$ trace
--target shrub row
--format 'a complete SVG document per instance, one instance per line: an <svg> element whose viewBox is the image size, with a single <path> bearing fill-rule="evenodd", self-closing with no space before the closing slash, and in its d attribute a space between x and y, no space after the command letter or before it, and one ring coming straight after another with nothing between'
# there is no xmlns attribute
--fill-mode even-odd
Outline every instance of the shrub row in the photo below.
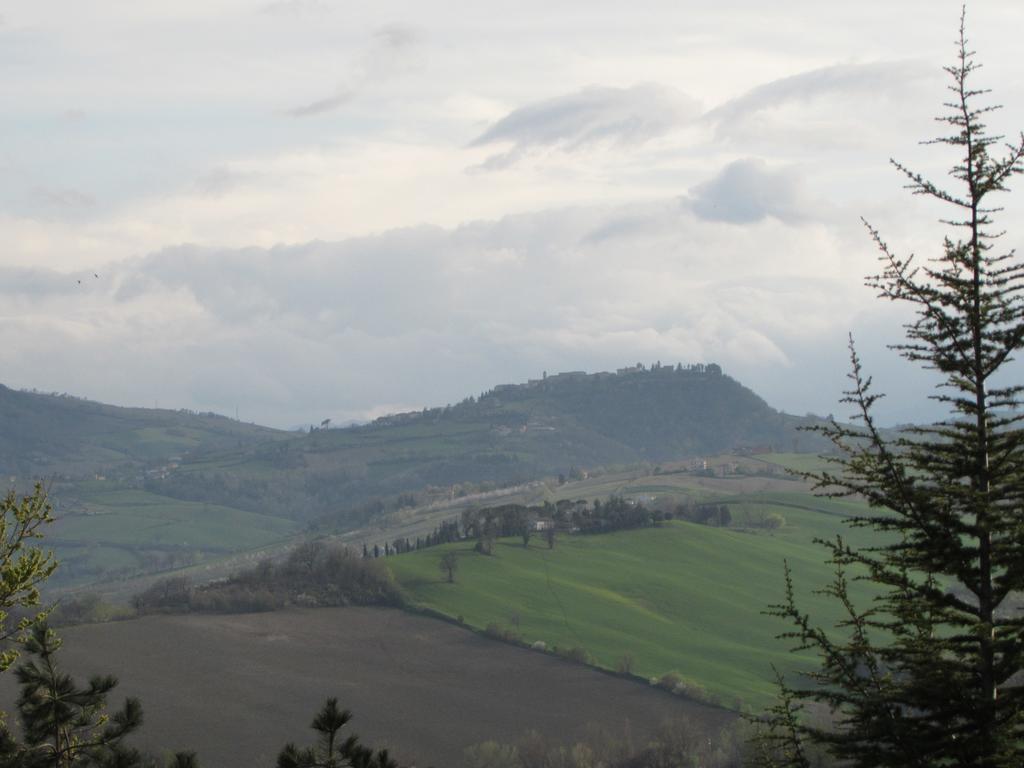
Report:
<svg viewBox="0 0 1024 768"><path fill-rule="evenodd" d="M384 563L364 559L344 546L332 546L319 542L308 542L293 550L283 562L276 563L268 559L251 568L240 571L221 581L194 587L186 577L172 577L158 581L133 599L138 614L169 612L247 612L275 610L287 606L396 605L400 603L399 591Z"/></svg>

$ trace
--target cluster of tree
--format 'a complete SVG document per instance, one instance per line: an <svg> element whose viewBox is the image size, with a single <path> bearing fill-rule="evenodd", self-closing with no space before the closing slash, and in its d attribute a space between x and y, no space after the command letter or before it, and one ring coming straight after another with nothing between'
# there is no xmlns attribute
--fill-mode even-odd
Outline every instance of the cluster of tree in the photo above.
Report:
<svg viewBox="0 0 1024 768"><path fill-rule="evenodd" d="M575 466L571 466L567 473L559 473L558 478L558 484L563 486L566 482L573 481L578 481L585 478L583 471Z"/></svg>
<svg viewBox="0 0 1024 768"><path fill-rule="evenodd" d="M673 513L650 508L622 497L612 496L606 501L567 500L531 506L512 504L463 510L460 519L445 520L428 535L414 539L400 538L383 545L363 546L363 558L386 557L442 544L475 539L475 550L483 554L492 554L496 539L516 536L527 547L535 534L543 538L549 548L554 548L557 532L590 534L654 526L673 517ZM445 567L445 572L451 576L453 570Z"/></svg>
<svg viewBox="0 0 1024 768"><path fill-rule="evenodd" d="M470 509L463 511L461 518L462 529L465 538L476 540L476 550L484 554L492 554L496 538L516 536L521 537L524 547L528 545L534 529L534 521L545 509L515 504L506 504L501 506L478 509Z"/></svg>
<svg viewBox="0 0 1024 768"><path fill-rule="evenodd" d="M655 503L662 509L671 510L669 517L704 525L719 527L740 526L746 528L761 528L774 531L785 526L786 520L782 514L764 507L752 510L741 510L740 515L734 514L727 503L713 502L698 503L688 500L678 502L678 497L667 496L660 499Z"/></svg>
<svg viewBox="0 0 1024 768"><path fill-rule="evenodd" d="M595 500L590 506L583 500L572 502L560 502L555 505L553 519L558 527L567 527L570 531L582 533L600 533L654 526L673 517L673 513L649 508L638 502L618 496L612 496L606 501Z"/></svg>
<svg viewBox="0 0 1024 768"><path fill-rule="evenodd" d="M417 506L417 499L415 494L406 492L408 493L402 493L397 496L395 502L395 506L399 509L411 508Z"/></svg>
<svg viewBox="0 0 1024 768"><path fill-rule="evenodd" d="M458 519L444 520L430 533L423 537L417 537L416 542L417 548L428 547L457 541L461 539Z"/></svg>
<svg viewBox="0 0 1024 768"><path fill-rule="evenodd" d="M677 506L675 514L678 518L705 525L711 525L721 527L729 527L732 523L732 515L727 505L707 503L696 504L688 502Z"/></svg>
<svg viewBox="0 0 1024 768"><path fill-rule="evenodd" d="M197 586L182 576L159 580L134 598L133 603L138 614L160 612L234 612L275 610L287 605L328 606L353 605L397 605L400 601L399 592L388 569L381 564L361 557L346 547L310 541L294 549L282 563L265 559L254 567L237 572L225 580Z"/></svg>

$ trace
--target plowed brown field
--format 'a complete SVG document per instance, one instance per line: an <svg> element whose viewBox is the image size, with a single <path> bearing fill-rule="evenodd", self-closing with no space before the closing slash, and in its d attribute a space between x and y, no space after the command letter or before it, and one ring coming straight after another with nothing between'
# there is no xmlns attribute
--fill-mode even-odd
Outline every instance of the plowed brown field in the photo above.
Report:
<svg viewBox="0 0 1024 768"><path fill-rule="evenodd" d="M135 744L152 751L196 749L205 768L273 767L278 749L290 740L309 745L314 739L308 723L328 695L355 712L353 728L370 746L387 747L405 765L459 766L466 746L486 740L517 741L528 728L565 742L581 734L589 722L618 732L628 720L635 735L642 735L668 718L688 717L712 728L733 719L730 713L677 698L651 688L538 653L495 642L443 622L390 609L341 608L223 616L160 616L109 624L62 629L64 666L82 678L95 673L114 673L122 680L115 700L131 694L142 698L146 721ZM9 712L14 695L12 674L5 674L0 686L2 707Z"/></svg>

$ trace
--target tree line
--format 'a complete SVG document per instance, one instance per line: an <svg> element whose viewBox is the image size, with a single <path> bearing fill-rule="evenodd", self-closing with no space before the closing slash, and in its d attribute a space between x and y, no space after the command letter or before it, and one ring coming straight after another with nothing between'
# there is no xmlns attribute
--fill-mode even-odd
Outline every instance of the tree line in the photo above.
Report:
<svg viewBox="0 0 1024 768"><path fill-rule="evenodd" d="M389 571L384 565L362 557L344 545L330 545L320 541L308 541L295 548L280 562L267 558L251 568L241 570L222 580L196 586L185 577L162 578L132 599L136 613L217 612L221 613L276 610L288 605L323 606L368 605L397 605L401 603L399 591Z"/></svg>
<svg viewBox="0 0 1024 768"><path fill-rule="evenodd" d="M380 546L363 544L362 557L371 559L390 556L455 542L474 541L476 551L490 555L498 538L519 538L525 548L536 535L554 549L557 534L594 534L655 526L673 518L674 512L649 508L641 503L619 496L612 496L606 500L561 500L556 503L546 502L540 505L505 504L492 507L472 508L463 511L460 517L442 521L432 532L414 538L399 537Z"/></svg>

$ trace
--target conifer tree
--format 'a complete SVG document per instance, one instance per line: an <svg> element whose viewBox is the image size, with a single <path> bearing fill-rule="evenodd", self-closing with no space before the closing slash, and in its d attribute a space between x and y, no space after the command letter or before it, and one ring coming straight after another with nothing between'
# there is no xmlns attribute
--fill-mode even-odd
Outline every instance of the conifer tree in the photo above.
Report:
<svg viewBox="0 0 1024 768"><path fill-rule="evenodd" d="M887 439L877 425L872 410L878 398L851 342L852 386L845 398L858 414L852 427L833 422L823 430L841 451L832 470L811 476L824 495L856 495L868 501L871 511L850 523L888 534L885 545L856 549L841 538L826 543L836 576L822 592L842 604L845 620L832 630L821 629L797 604L787 567L785 600L769 612L789 620L798 649L815 651L820 663L804 682L792 686L780 678L781 702L764 717L768 737L760 743L762 765L809 767L809 747L822 747L843 765L862 766L1009 768L1024 765L1024 688L1012 680L1024 667L1024 618L1011 602L1024 588L1024 432L1021 427L1021 387L1006 366L1024 344L1024 266L1012 251L999 251L993 199L1023 167L1024 135L1009 145L987 131L984 120L998 107L981 104L989 93L973 85L978 65L965 37L962 17L957 59L947 70L952 80L946 114L939 118L947 133L929 143L952 148L958 156L948 189L894 161L914 193L941 201L951 212L943 222L950 230L938 255L927 263L897 255L870 224L867 228L879 249L882 270L867 282L887 300L908 303L916 313L897 349L906 360L937 371L943 380L932 397L948 409L945 420ZM879 593L869 606L855 606L847 588L852 578L868 579ZM812 725L806 714L810 704L826 711L833 721L827 726Z"/></svg>
<svg viewBox="0 0 1024 768"><path fill-rule="evenodd" d="M288 743L278 755L277 768L399 768L386 750L375 751L359 743L357 735L352 734L342 739L339 732L352 720L351 710L339 709L337 698L329 698L313 720L311 728L319 734L319 745L301 749L293 743Z"/></svg>
<svg viewBox="0 0 1024 768"><path fill-rule="evenodd" d="M23 648L31 658L16 669L15 674L21 689L16 707L24 737L19 741L5 724L0 730L0 764L13 766L67 768L74 766L138 766L142 762L138 752L123 745L122 740L142 724L142 710L139 701L133 698L126 699L122 708L111 715L106 712L106 698L118 682L111 676L94 676L85 687L78 686L70 676L60 670L55 657L62 641L44 623L34 626Z"/></svg>

